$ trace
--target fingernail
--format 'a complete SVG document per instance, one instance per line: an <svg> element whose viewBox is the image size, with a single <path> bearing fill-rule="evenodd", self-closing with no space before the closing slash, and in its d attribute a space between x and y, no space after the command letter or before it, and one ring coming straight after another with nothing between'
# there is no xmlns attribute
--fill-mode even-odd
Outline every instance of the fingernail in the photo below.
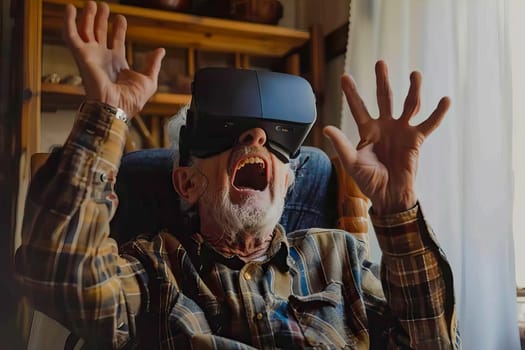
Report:
<svg viewBox="0 0 525 350"><path fill-rule="evenodd" d="M352 75L349 75L350 80L351 84L351 88L354 89L356 89L356 83Z"/></svg>
<svg viewBox="0 0 525 350"><path fill-rule="evenodd" d="M361 139L359 143L356 148L358 150L359 150L365 147L370 144L372 143L370 141L365 139Z"/></svg>

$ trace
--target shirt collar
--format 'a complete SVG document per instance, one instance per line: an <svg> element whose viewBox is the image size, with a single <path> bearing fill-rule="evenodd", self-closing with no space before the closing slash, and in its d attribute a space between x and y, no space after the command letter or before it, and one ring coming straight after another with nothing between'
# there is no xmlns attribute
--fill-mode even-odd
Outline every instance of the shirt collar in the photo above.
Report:
<svg viewBox="0 0 525 350"><path fill-rule="evenodd" d="M205 242L199 234L194 234L192 237L196 245L196 251L197 259L200 263L200 271L210 271L211 267L216 263L221 263L234 270L240 270L246 263L236 255L225 255L218 251L212 246L209 243ZM278 224L274 230L272 240L266 254L266 259L261 262L261 265L266 266L271 263L275 264L283 272L288 271L290 267L288 261L289 247L283 227Z"/></svg>

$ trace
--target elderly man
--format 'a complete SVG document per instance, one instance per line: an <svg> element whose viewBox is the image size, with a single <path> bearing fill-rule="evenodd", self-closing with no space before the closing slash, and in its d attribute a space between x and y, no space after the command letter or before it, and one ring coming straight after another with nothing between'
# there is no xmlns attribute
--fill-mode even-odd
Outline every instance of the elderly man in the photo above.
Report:
<svg viewBox="0 0 525 350"><path fill-rule="evenodd" d="M450 102L444 97L428 119L415 127L408 122L419 110L421 74L414 72L402 116L394 120L386 65L380 61L376 66L379 119L370 118L350 76L342 77L342 87L360 131L361 141L355 149L339 130L331 126L325 129L344 167L372 202L371 215L382 251L381 282L373 275L362 243L347 232L329 229L311 229L287 234L278 223L287 190L294 180L286 152L271 145L268 134L255 124L237 134L230 144L207 154L197 152L191 142L181 140L186 156L173 171L173 186L183 200L198 213L198 229L182 241L165 232L142 236L120 248L109 236L109 223L118 202L112 189L124 145L127 126L125 121L140 111L155 90L164 49L151 52L141 73L130 69L125 58L126 19L116 15L111 34L107 34L109 6L88 1L77 25L75 7L66 6L65 37L79 67L87 94L69 138L59 152L55 153L32 183L26 205L22 245L17 253L16 262L21 284L36 308L56 319L92 346L195 349L302 348L410 348L439 349L458 348L451 271L422 215L413 186L420 145L443 118ZM248 175L242 173L251 166Z"/></svg>

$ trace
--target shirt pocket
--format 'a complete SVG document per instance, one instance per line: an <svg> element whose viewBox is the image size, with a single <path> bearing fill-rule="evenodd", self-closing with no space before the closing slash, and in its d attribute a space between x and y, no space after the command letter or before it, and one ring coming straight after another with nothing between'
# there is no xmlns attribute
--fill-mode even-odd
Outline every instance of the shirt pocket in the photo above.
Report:
<svg viewBox="0 0 525 350"><path fill-rule="evenodd" d="M290 295L288 304L290 311L295 318L303 334L306 343L310 346L321 349L351 349L356 345L356 341L346 330L345 322L344 305L342 294L342 287L340 283L331 282L323 291L305 296Z"/></svg>

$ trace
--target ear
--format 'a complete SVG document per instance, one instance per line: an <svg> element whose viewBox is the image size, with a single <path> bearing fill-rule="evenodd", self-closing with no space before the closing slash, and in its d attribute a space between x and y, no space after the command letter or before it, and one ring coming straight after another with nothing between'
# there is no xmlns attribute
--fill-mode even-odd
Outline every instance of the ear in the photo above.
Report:
<svg viewBox="0 0 525 350"><path fill-rule="evenodd" d="M205 188L205 180L201 174L195 171L194 167L176 167L172 173L172 180L174 188L181 198L191 205L194 205L203 193Z"/></svg>

